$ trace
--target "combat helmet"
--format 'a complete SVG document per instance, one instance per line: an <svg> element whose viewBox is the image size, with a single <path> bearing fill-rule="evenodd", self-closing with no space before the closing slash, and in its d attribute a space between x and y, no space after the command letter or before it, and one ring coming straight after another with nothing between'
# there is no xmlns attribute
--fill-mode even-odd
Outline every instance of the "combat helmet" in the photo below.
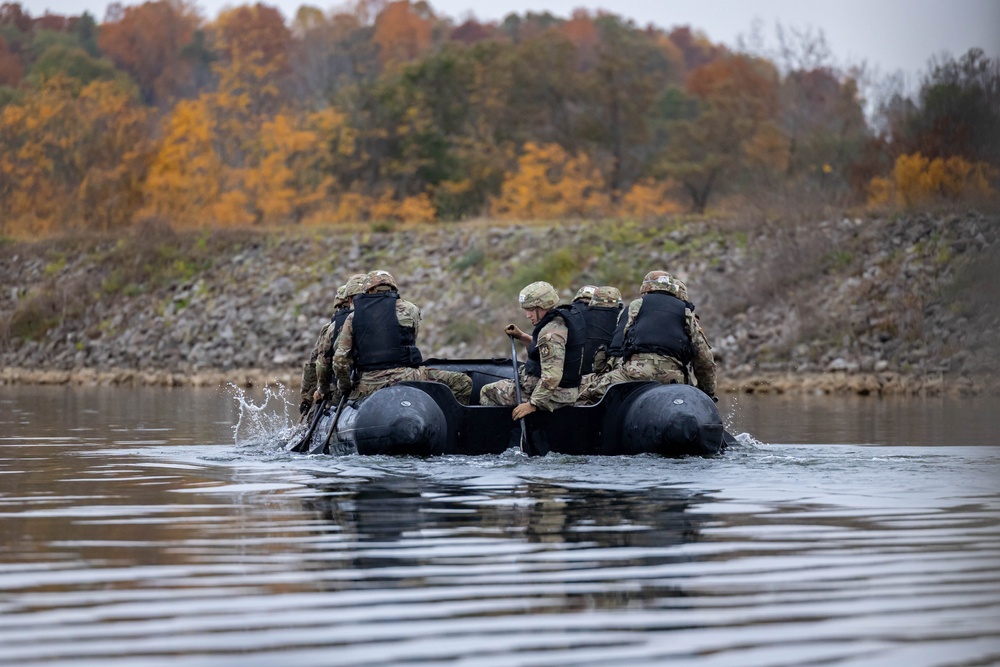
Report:
<svg viewBox="0 0 1000 667"><path fill-rule="evenodd" d="M597 288L590 303L591 306L604 307L615 307L619 305L621 301L621 293L617 288L610 286L603 286Z"/></svg>
<svg viewBox="0 0 1000 667"><path fill-rule="evenodd" d="M387 286L390 290L397 291L398 287L393 277L389 272L382 270L375 270L368 273L363 284L364 291L367 292L378 287Z"/></svg>
<svg viewBox="0 0 1000 667"><path fill-rule="evenodd" d="M646 294L650 292L657 291L665 292L683 300L687 300L687 293L686 288L682 282L675 278L665 271L650 271L644 278L640 290L640 294Z"/></svg>
<svg viewBox="0 0 1000 667"><path fill-rule="evenodd" d="M349 279L345 285L345 298L353 297L364 292L365 291L364 287L366 278L366 274L354 274Z"/></svg>
<svg viewBox="0 0 1000 667"><path fill-rule="evenodd" d="M585 285L580 288L574 297L572 301L582 301L589 304L595 296L595 293L598 287L594 285Z"/></svg>
<svg viewBox="0 0 1000 667"><path fill-rule="evenodd" d="M346 305L347 296L346 293L347 285L343 285L337 288L336 294L333 305L335 309L339 309Z"/></svg>
<svg viewBox="0 0 1000 667"><path fill-rule="evenodd" d="M550 310L560 303L558 294L553 286L547 282L543 281L538 281L528 285L522 289L519 295L519 302L522 309L541 308L545 310Z"/></svg>

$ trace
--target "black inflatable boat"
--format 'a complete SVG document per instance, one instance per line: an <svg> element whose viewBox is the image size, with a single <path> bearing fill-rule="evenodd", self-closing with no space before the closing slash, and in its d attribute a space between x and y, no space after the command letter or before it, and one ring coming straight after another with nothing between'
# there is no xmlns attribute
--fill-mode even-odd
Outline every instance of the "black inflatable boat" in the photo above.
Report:
<svg viewBox="0 0 1000 667"><path fill-rule="evenodd" d="M464 372L473 379L473 405L461 406L447 386L433 382L406 382L379 390L359 402L347 402L336 422L336 433L329 434L336 417L336 406L328 406L321 415L309 443L303 443L301 451L343 454L436 456L457 454L472 455L499 454L514 446L531 455L543 455L549 452L574 455L625 455L649 453L670 457L718 455L732 440L712 399L692 385L633 382L613 385L598 404L565 408L552 412L537 411L526 418L526 438L522 436L520 425L511 419L511 408L476 405L482 385L514 376L510 359L480 360L427 360L428 367Z"/></svg>

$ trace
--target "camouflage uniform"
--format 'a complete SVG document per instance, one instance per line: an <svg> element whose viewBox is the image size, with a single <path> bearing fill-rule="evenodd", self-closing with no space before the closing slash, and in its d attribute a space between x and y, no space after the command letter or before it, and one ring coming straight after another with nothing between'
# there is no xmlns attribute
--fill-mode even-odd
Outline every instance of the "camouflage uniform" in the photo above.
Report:
<svg viewBox="0 0 1000 667"><path fill-rule="evenodd" d="M314 350L314 372L316 380L316 390L331 401L339 403L342 394L333 381L332 356L333 358L334 342L333 337L336 332L336 328L332 322L323 329L317 344L318 350ZM363 285L366 274L355 274L350 277L344 287L344 300L346 306L349 299L362 292Z"/></svg>
<svg viewBox="0 0 1000 667"><path fill-rule="evenodd" d="M663 383L689 383L684 363L673 357L650 352L634 353L619 366L605 373L585 375L581 383L582 388L578 403L589 404L599 401L611 385L622 382L651 380ZM691 309L685 307L685 318L684 329L690 339L692 355L691 365L698 386L709 395L714 395L716 388L716 368L711 348L697 318ZM663 272L651 272L651 274L665 274L668 280L647 291L663 291L686 301L687 291L683 284ZM635 321L642 305L642 298L630 302L625 329L626 333Z"/></svg>
<svg viewBox="0 0 1000 667"><path fill-rule="evenodd" d="M350 391L349 400L359 400L366 397L375 391L405 381L432 381L444 383L453 391L459 403L467 406L471 397L472 379L464 373L419 367L400 367L366 371L362 372L357 384L352 387L351 372L354 342L353 323L353 312L345 322L335 343L332 364L340 392ZM396 301L396 316L400 326L414 328L414 340L417 340L421 316L418 308L412 303L401 298ZM378 271L368 274L370 279ZM371 283L367 280L366 287Z"/></svg>
<svg viewBox="0 0 1000 667"><path fill-rule="evenodd" d="M311 410L314 399L314 393L317 388L317 372L316 368L317 360L323 347L323 343L328 334L335 327L332 320L324 325L308 359L304 364L300 386L300 414L304 415ZM342 308L346 302L346 284L337 289L334 305L335 310Z"/></svg>
<svg viewBox="0 0 1000 667"><path fill-rule="evenodd" d="M604 286L596 288L590 306L601 307L608 307L621 306L621 293L617 288L610 286ZM593 365L595 374L605 373L611 370L615 366L620 364L620 357L609 357L607 353L607 347L603 345L595 352Z"/></svg>
<svg viewBox="0 0 1000 667"><path fill-rule="evenodd" d="M576 387L563 388L558 386L562 376L568 333L567 327L558 319L547 324L538 334L538 347L542 369L541 378L525 374L523 365L519 370L522 399L540 409L550 411L576 403L580 388ZM480 405L517 406L516 394L513 380L506 379L483 386L480 393Z"/></svg>
<svg viewBox="0 0 1000 667"><path fill-rule="evenodd" d="M539 409L550 411L563 407L573 405L579 394L579 387L558 387L562 378L569 332L567 327L560 318L554 318L538 332L537 345L541 367L541 376L537 377L527 374L523 365L518 372L523 401L530 403ZM517 402L514 380L508 379L484 385L480 392L480 404L494 406L516 406ZM552 309L558 304L558 296L551 304ZM525 304L522 291L522 306ZM529 285L527 291L533 286Z"/></svg>

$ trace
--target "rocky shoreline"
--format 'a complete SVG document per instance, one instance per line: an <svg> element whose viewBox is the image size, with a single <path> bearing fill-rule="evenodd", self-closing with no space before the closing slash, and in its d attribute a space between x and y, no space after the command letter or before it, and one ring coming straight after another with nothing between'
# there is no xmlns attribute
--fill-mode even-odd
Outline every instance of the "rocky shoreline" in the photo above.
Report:
<svg viewBox="0 0 1000 667"><path fill-rule="evenodd" d="M568 302L578 285L589 283L618 285L626 298L635 297L644 272L663 267L685 280L717 355L721 392L886 395L1000 395L1000 216L971 211L854 216L841 214L820 219L669 219L644 222L590 221L560 224L499 225L486 221L404 228L379 233L370 228L312 228L175 232L162 222L116 237L17 242L0 245L0 383L147 386L259 386L278 382L297 391L300 369L329 313L334 290L352 273L380 267L394 272L403 294L423 310L420 344L426 358L492 358L509 354L501 327L520 318L515 299L520 286L540 278L554 283Z"/></svg>
<svg viewBox="0 0 1000 667"><path fill-rule="evenodd" d="M786 394L949 397L988 395L1000 396L1000 380L992 375L951 377L944 374L920 377L889 372L877 373L832 372L828 373L768 373L734 379L720 378L718 391L722 394ZM190 374L166 371L107 370L85 369L60 371L0 368L0 385L28 384L32 385L101 386L183 388L220 388L232 385L243 388L282 386L296 392L301 377L296 373L280 373L257 369L243 369L231 371L213 371Z"/></svg>

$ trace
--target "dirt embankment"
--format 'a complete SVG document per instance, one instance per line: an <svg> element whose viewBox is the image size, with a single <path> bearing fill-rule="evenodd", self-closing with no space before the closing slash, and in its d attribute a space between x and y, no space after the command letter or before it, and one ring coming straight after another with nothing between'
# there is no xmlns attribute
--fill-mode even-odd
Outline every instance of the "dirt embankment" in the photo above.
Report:
<svg viewBox="0 0 1000 667"><path fill-rule="evenodd" d="M124 237L63 239L0 246L0 383L22 382L186 386L280 382L297 388L301 367L330 312L334 291L351 274L381 267L394 273L404 297L416 303L424 313L419 342L425 357L502 357L509 353L501 328L509 321L524 323L516 302L517 291L531 280L548 279L569 299L582 283L617 285L627 299L635 296L644 273L662 267L684 279L717 355L721 391L887 394L999 393L1000 382L1000 217L973 212L833 218L793 222L761 220L671 220L646 223L593 222L553 225L493 225L483 222L411 228L382 233L334 228L257 231L174 232L164 225L148 225Z"/></svg>

